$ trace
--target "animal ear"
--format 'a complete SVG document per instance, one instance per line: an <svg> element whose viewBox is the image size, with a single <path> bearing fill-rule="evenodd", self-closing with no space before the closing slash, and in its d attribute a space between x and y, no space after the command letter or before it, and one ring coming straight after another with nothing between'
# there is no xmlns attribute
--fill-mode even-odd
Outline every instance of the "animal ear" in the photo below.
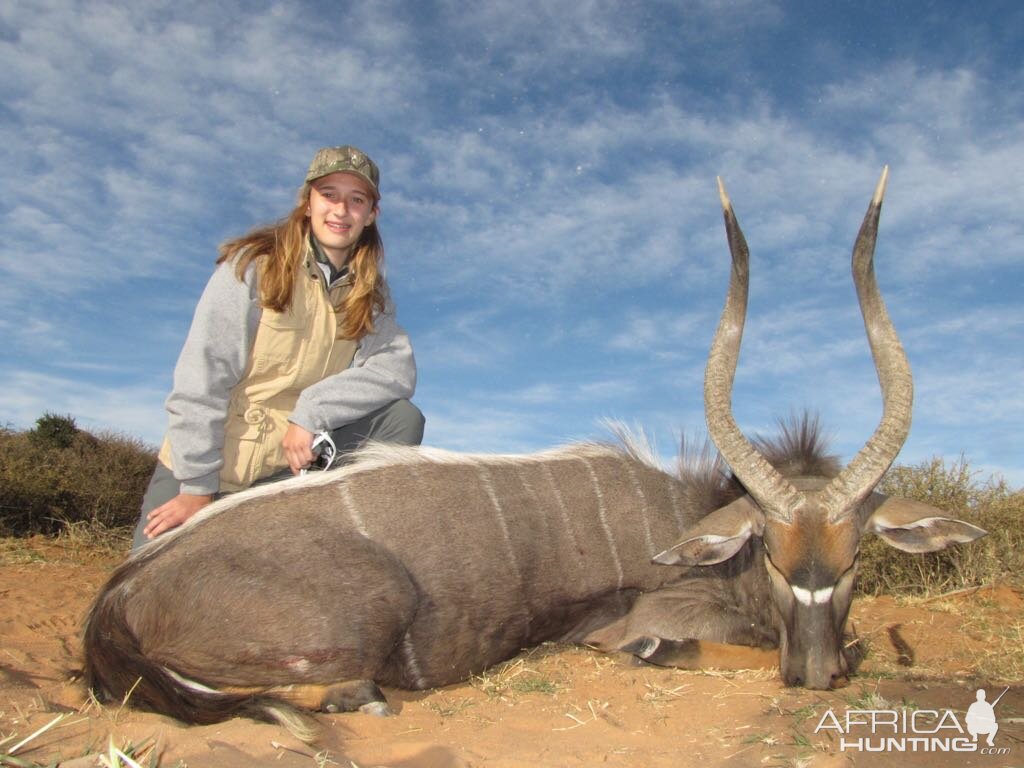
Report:
<svg viewBox="0 0 1024 768"><path fill-rule="evenodd" d="M984 529L949 516L941 510L925 503L910 499L895 497L881 497L884 499L867 520L866 530L875 533L891 546L906 552L919 553L938 551L956 543L967 543L987 534Z"/></svg>
<svg viewBox="0 0 1024 768"><path fill-rule="evenodd" d="M764 529L764 514L749 496L744 496L708 515L687 532L683 539L673 546L653 558L654 563L668 565L711 565L725 561L734 556L753 535L760 536Z"/></svg>

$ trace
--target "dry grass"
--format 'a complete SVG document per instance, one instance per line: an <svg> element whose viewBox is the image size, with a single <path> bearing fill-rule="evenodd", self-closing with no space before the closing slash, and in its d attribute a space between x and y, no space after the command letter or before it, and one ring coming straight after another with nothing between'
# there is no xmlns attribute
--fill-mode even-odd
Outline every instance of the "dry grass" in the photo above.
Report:
<svg viewBox="0 0 1024 768"><path fill-rule="evenodd" d="M965 680L973 679L996 683L1017 683L1024 679L1024 621L1021 617L1021 597L1015 588L1005 584L974 588L936 596L905 595L896 597L895 604L901 608L912 609L916 617L898 625L905 638L913 638L912 664L899 663L898 653L887 633L893 625L884 623L859 638L869 651L857 676L862 680L869 679L911 682ZM933 653L920 653L920 646L927 643L934 626L946 627L941 642L944 654L940 657ZM872 611L871 604L876 598L862 596L859 603L866 615ZM928 614L943 614L956 619L933 623ZM956 660L956 666L949 665L951 658ZM948 631L949 626L956 626L955 631Z"/></svg>
<svg viewBox="0 0 1024 768"><path fill-rule="evenodd" d="M67 525L56 536L35 535L27 537L0 537L0 565L18 565L43 562L112 566L122 561L129 552L133 528L109 528L99 523L81 522Z"/></svg>
<svg viewBox="0 0 1024 768"><path fill-rule="evenodd" d="M685 699L692 686L690 683L683 683L670 688L656 683L646 682L644 685L647 690L643 697L643 700L656 706Z"/></svg>
<svg viewBox="0 0 1024 768"><path fill-rule="evenodd" d="M65 712L54 717L48 722L22 738L17 731L6 737L0 737L0 765L10 765L20 767L38 765L18 755L32 750L32 743L67 717Z"/></svg>
<svg viewBox="0 0 1024 768"><path fill-rule="evenodd" d="M995 683L1006 682L1016 683L1024 679L1024 622L1017 613L1012 621L1007 621L1006 606L983 591L970 596L967 600L960 594L952 598L906 599L908 605L926 605L930 610L955 615L960 621L959 635L965 640L963 654L973 676Z"/></svg>
<svg viewBox="0 0 1024 768"><path fill-rule="evenodd" d="M21 736L20 731L24 730L28 719L22 712L12 719L13 730L9 736L0 736L0 766L11 766L15 768L52 768L58 764L63 768L85 768L95 766L102 768L156 768L160 765L163 751L162 746L155 740L148 738L137 744L127 741L116 742L111 734L103 752L84 751L80 757L52 759L44 758L45 762L39 762L33 754L37 749L37 741L46 734L67 727L71 727L86 720L82 712L57 714L25 736ZM184 768L184 764L180 761L165 768ZM4 713L0 713L0 724L7 719Z"/></svg>
<svg viewBox="0 0 1024 768"><path fill-rule="evenodd" d="M439 693L426 699L421 703L424 707L436 713L443 719L445 719L459 715L476 704L471 698L466 697L456 698L452 698L443 693Z"/></svg>
<svg viewBox="0 0 1024 768"><path fill-rule="evenodd" d="M528 663L531 659L535 662L544 658L545 645L525 652L517 658L472 677L469 682L473 687L490 697L508 701L518 695L536 693L552 695L564 686L564 681L554 679L548 670L541 671L535 666Z"/></svg>

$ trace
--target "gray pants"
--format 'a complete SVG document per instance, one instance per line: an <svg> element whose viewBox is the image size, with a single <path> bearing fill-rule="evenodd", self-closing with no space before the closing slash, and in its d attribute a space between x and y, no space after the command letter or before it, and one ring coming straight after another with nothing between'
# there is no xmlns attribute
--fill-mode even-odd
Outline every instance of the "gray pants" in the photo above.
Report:
<svg viewBox="0 0 1024 768"><path fill-rule="evenodd" d="M406 445L420 445L423 436L425 420L419 409L408 400L398 400L351 424L338 428L330 433L339 455L352 451L368 440ZM180 483L166 466L158 461L155 470L143 499L139 521L134 532L132 550L137 549L149 541L143 534L149 512L177 496L180 490ZM255 484L263 484L293 477L289 469L260 480ZM333 467L344 466L344 461L336 461Z"/></svg>

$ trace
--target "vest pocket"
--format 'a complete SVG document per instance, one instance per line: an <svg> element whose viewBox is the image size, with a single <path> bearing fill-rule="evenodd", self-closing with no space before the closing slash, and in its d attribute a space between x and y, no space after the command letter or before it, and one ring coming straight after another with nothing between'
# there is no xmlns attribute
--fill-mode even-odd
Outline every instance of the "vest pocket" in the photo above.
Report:
<svg viewBox="0 0 1024 768"><path fill-rule="evenodd" d="M221 473L221 479L224 490L240 490L286 466L281 444L287 424L286 414L260 405L250 405L242 412L229 419L225 425L224 464Z"/></svg>
<svg viewBox="0 0 1024 768"><path fill-rule="evenodd" d="M304 342L309 334L307 327L308 320L304 312L300 313L293 308L281 313L268 309L264 309L259 323L261 327L256 331L258 343L254 344L252 366L253 373L274 376L293 374L299 364Z"/></svg>

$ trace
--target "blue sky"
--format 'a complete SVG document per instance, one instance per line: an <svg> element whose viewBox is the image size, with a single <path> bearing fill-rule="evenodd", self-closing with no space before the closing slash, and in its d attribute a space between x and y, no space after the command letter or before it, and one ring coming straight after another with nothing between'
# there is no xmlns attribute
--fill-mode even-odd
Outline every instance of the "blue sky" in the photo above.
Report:
<svg viewBox="0 0 1024 768"><path fill-rule="evenodd" d="M852 242L883 165L892 167L876 259L880 284L915 371L915 422L900 463L966 456L976 469L1024 486L1024 76L1024 7L1015 2L609 2L581 0L446 2L91 2L16 0L0 6L0 424L26 428L45 411L72 414L85 429L113 429L159 442L171 371L220 241L285 214L317 147L352 142L382 166L382 220L391 288L420 363L417 402L428 417L426 443L452 449L518 452L604 435L600 421L611 417L648 430L668 457L679 434L703 434L702 369L724 296L729 263L714 177L723 176L751 248L751 303L734 398L737 420L749 434L770 432L776 419L806 406L820 413L844 459L860 449L880 418L880 397L848 271Z"/></svg>

